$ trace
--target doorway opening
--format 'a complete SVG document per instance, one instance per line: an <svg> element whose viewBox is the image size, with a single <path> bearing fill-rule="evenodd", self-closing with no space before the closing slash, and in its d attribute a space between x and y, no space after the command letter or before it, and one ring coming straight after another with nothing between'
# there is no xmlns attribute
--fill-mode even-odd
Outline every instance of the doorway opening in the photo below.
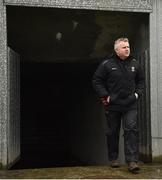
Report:
<svg viewBox="0 0 162 180"><path fill-rule="evenodd" d="M21 137L22 135L21 143L22 159L21 163L27 166L47 167L52 166L68 166L83 165L86 163L74 155L72 148L75 148L80 141L80 137L86 127L87 126L82 124L87 115L91 117L90 112L88 115L84 106L87 101L91 101L91 93L93 93L91 83L92 74L96 67L96 64L86 63L48 63L35 63L26 63L21 65ZM80 124L83 128L80 133L77 132ZM86 107L91 111L91 107Z"/></svg>
<svg viewBox="0 0 162 180"><path fill-rule="evenodd" d="M21 152L20 159L12 168L32 168L62 166L69 166L97 164L106 164L108 160L104 133L104 118L103 109L97 98L91 84L92 76L100 62L108 55L112 53L114 40L123 36L128 37L132 46L132 50L133 54L141 53L147 49L148 51L148 15L143 13L131 13L100 11L80 10L49 8L41 8L25 7L7 6L8 46L20 55L20 78L21 100L21 143L20 141Z"/></svg>

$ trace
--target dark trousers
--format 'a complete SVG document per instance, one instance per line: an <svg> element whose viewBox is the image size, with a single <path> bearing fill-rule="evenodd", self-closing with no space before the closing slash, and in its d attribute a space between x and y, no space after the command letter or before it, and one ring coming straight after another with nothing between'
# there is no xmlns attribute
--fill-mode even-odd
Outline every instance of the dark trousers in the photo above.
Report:
<svg viewBox="0 0 162 180"><path fill-rule="evenodd" d="M110 111L106 111L107 128L107 132L106 134L107 138L108 152L108 157L110 161L113 160L118 159L119 147L119 139L121 122L122 119L122 124L124 132L124 146L125 158L126 162L128 162L132 161L136 162L138 161L139 149L139 144L137 119L137 111L138 110L134 109L123 113L124 112Z"/></svg>

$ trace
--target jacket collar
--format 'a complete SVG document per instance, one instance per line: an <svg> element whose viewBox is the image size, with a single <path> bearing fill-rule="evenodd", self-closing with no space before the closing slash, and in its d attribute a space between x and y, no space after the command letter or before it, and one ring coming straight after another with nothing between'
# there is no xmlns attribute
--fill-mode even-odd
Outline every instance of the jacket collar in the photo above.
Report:
<svg viewBox="0 0 162 180"><path fill-rule="evenodd" d="M127 59L123 60L119 58L121 57L117 56L118 55L114 52L112 55L112 58L116 59L115 60L120 62L121 63L127 63L131 61L133 58L134 60L134 57L130 55Z"/></svg>

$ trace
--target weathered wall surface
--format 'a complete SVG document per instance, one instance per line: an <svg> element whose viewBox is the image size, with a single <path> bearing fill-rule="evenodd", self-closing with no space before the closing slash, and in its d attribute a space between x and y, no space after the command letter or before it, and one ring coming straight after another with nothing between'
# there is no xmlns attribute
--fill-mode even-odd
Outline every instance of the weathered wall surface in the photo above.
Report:
<svg viewBox="0 0 162 180"><path fill-rule="evenodd" d="M86 9L107 10L111 10L115 11L115 10L119 11L144 12L148 12L152 11L152 0L4 0L5 3L10 5L35 6L54 7L65 8Z"/></svg>
<svg viewBox="0 0 162 180"><path fill-rule="evenodd" d="M154 1L153 2L153 13L150 14L150 53L151 59L150 66L151 86L151 111L152 141L152 150L153 160L155 160L162 161L162 110L162 23L161 25L162 19L162 0L156 0Z"/></svg>
<svg viewBox="0 0 162 180"><path fill-rule="evenodd" d="M7 110L8 112L7 103L7 81L7 56L6 51L7 53L6 40L6 9L4 5L3 7L3 0L0 0L0 166L3 165L5 165L7 162L7 115L8 117Z"/></svg>

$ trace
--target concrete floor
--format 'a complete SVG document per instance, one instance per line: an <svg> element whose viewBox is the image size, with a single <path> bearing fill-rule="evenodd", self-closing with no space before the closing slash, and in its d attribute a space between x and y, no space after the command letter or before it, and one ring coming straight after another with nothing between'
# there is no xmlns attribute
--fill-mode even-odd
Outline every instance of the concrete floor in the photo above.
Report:
<svg viewBox="0 0 162 180"><path fill-rule="evenodd" d="M139 174L131 174L131 173L127 171L127 166L124 165L117 169L113 169L108 166L94 166L76 167L56 168L51 168L33 169L13 170L0 170L0 179L115 179L113 178L120 179L162 179L162 164L143 164L145 165L141 165L141 170Z"/></svg>

